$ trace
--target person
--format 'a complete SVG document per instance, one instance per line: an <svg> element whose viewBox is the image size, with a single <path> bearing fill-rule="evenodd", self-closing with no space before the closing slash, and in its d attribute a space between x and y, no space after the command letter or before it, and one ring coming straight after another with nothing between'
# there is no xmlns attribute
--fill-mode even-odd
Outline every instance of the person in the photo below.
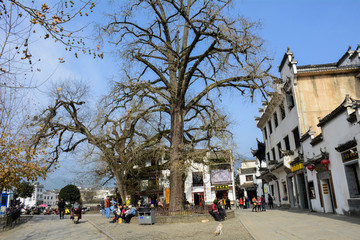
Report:
<svg viewBox="0 0 360 240"><path fill-rule="evenodd" d="M159 200L157 204L158 208L163 208L163 205L161 201Z"/></svg>
<svg viewBox="0 0 360 240"><path fill-rule="evenodd" d="M269 208L272 209L273 207L273 199L271 195L269 193L268 195L268 200Z"/></svg>
<svg viewBox="0 0 360 240"><path fill-rule="evenodd" d="M257 198L257 208L260 213L261 210L261 198L259 195Z"/></svg>
<svg viewBox="0 0 360 240"><path fill-rule="evenodd" d="M224 200L219 200L218 203L217 208L221 218L224 219L225 219L226 215L226 212L224 206Z"/></svg>
<svg viewBox="0 0 360 240"><path fill-rule="evenodd" d="M105 213L105 201L103 197L102 200L100 202L100 211L101 215L104 215Z"/></svg>
<svg viewBox="0 0 360 240"><path fill-rule="evenodd" d="M126 214L123 214L123 222L126 223L130 223L131 218L136 215L136 212L134 207L131 206L133 205L129 205L129 209L124 213Z"/></svg>
<svg viewBox="0 0 360 240"><path fill-rule="evenodd" d="M225 203L226 201L226 204L225 207L226 205L225 209L230 209L231 211L231 203L229 198L227 196Z"/></svg>
<svg viewBox="0 0 360 240"><path fill-rule="evenodd" d="M246 208L250 208L250 199L248 195L246 198Z"/></svg>
<svg viewBox="0 0 360 240"><path fill-rule="evenodd" d="M246 202L247 197L244 196L243 199L243 207L244 209L248 208Z"/></svg>
<svg viewBox="0 0 360 240"><path fill-rule="evenodd" d="M126 201L126 206L129 207L130 203L130 199L129 197Z"/></svg>
<svg viewBox="0 0 360 240"><path fill-rule="evenodd" d="M62 197L58 203L58 207L59 211L60 219L64 219L65 207L66 204L63 198Z"/></svg>
<svg viewBox="0 0 360 240"><path fill-rule="evenodd" d="M215 221L222 221L225 219L221 218L221 217L218 210L217 205L217 200L215 199L209 209L209 214L214 217Z"/></svg>
<svg viewBox="0 0 360 240"><path fill-rule="evenodd" d="M113 213L115 206L117 203L114 199L113 197L111 201L112 205L110 207L110 213Z"/></svg>
<svg viewBox="0 0 360 240"><path fill-rule="evenodd" d="M239 202L239 207L242 208L243 206L243 197L240 197Z"/></svg>
<svg viewBox="0 0 360 240"><path fill-rule="evenodd" d="M252 207L252 212L255 212L253 211L257 212L256 206L257 204L257 200L255 196L252 198L253 209Z"/></svg>
<svg viewBox="0 0 360 240"><path fill-rule="evenodd" d="M71 212L71 219L73 219L75 211L75 209L78 209L79 217L80 220L82 216L82 205L77 201L76 200L72 207Z"/></svg>
<svg viewBox="0 0 360 240"><path fill-rule="evenodd" d="M266 211L266 204L264 195L262 195L261 200L262 211Z"/></svg>
<svg viewBox="0 0 360 240"><path fill-rule="evenodd" d="M121 205L119 205L116 212L115 210L114 212L114 216L112 220L111 222L110 220L110 223L114 223L118 221L119 217L120 219L122 215L123 206Z"/></svg>
<svg viewBox="0 0 360 240"><path fill-rule="evenodd" d="M110 218L110 208L112 205L112 201L111 203L110 198L111 197L107 196L105 202L105 206L106 218Z"/></svg>

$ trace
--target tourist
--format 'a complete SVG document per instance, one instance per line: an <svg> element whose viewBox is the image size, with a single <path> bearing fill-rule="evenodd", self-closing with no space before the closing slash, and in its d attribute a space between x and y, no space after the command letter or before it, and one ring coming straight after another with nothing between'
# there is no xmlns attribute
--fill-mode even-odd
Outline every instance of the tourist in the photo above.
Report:
<svg viewBox="0 0 360 240"><path fill-rule="evenodd" d="M242 208L243 206L243 197L240 197L239 202L239 207Z"/></svg>
<svg viewBox="0 0 360 240"><path fill-rule="evenodd" d="M257 208L260 213L261 210L261 198L259 195L257 198Z"/></svg>
<svg viewBox="0 0 360 240"><path fill-rule="evenodd" d="M111 203L110 198L111 197L107 196L105 202L105 206L106 218L110 218L110 208L112 205L112 201Z"/></svg>
<svg viewBox="0 0 360 240"><path fill-rule="evenodd" d="M255 212L253 211L257 212L256 206L257 204L257 200L255 196L252 198L253 209L252 207L252 212Z"/></svg>
<svg viewBox="0 0 360 240"><path fill-rule="evenodd" d="M59 211L60 219L64 219L65 207L66 204L63 198L62 197L58 203L58 207Z"/></svg>
<svg viewBox="0 0 360 240"><path fill-rule="evenodd" d="M100 202L100 211L101 215L104 215L105 213L105 201L103 197L102 200Z"/></svg>
<svg viewBox="0 0 360 240"><path fill-rule="evenodd" d="M213 202L213 203L209 209L209 214L214 217L215 221L223 221L224 219L220 216L217 206L217 202L216 198Z"/></svg>
<svg viewBox="0 0 360 240"><path fill-rule="evenodd" d="M261 200L262 211L266 211L266 203L264 195L262 195Z"/></svg>
<svg viewBox="0 0 360 240"><path fill-rule="evenodd" d="M111 201L112 205L110 207L110 213L114 213L113 212L115 208L115 206L117 203L114 199L113 197Z"/></svg>
<svg viewBox="0 0 360 240"><path fill-rule="evenodd" d="M272 209L273 207L273 199L271 195L269 193L268 195L268 200L269 208Z"/></svg>
<svg viewBox="0 0 360 240"><path fill-rule="evenodd" d="M136 214L135 208L133 207L131 206L133 205L129 205L129 209L124 213L122 217L123 219L123 223L130 223L131 218L135 216Z"/></svg>
<svg viewBox="0 0 360 240"><path fill-rule="evenodd" d="M227 217L226 212L224 208L224 202L223 200L219 200L218 203L217 207L219 214L222 219L225 219L226 215Z"/></svg>
<svg viewBox="0 0 360 240"><path fill-rule="evenodd" d="M246 198L246 208L250 208L250 199L248 195Z"/></svg>
<svg viewBox="0 0 360 240"><path fill-rule="evenodd" d="M231 203L229 198L227 197L225 201L226 205L225 204L225 209L230 209L231 211Z"/></svg>

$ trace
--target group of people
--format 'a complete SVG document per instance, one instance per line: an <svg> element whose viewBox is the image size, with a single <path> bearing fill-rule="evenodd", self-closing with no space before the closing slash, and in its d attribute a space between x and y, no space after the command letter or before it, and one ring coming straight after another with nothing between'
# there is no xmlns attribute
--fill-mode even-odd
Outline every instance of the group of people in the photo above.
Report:
<svg viewBox="0 0 360 240"><path fill-rule="evenodd" d="M251 203L253 207L252 210L254 212L262 211L266 211L266 200L264 195L256 197L255 195L251 200ZM250 199L248 196L244 196L239 199L239 204L240 208L249 208L250 206ZM273 199L271 195L269 193L268 196L268 204L270 209L273 208Z"/></svg>
<svg viewBox="0 0 360 240"><path fill-rule="evenodd" d="M215 221L224 221L226 216L226 212L224 206L225 205L226 207L226 199L224 205L224 200L219 200L215 199L209 209L209 211L210 215L214 217Z"/></svg>
<svg viewBox="0 0 360 240"><path fill-rule="evenodd" d="M79 219L81 219L82 215L82 205L78 202L80 201L75 201L75 202L72 206L70 210L70 219L72 219L74 214L74 210L77 209L78 209ZM62 197L58 202L58 210L60 218L60 219L64 219L64 216L66 208L66 203L64 199Z"/></svg>
<svg viewBox="0 0 360 240"><path fill-rule="evenodd" d="M110 218L111 211L112 212L113 212L115 207L117 204L113 197L110 201L110 196L107 196L105 199L103 198L100 203L100 211L101 215L106 215L106 218Z"/></svg>
<svg viewBox="0 0 360 240"><path fill-rule="evenodd" d="M136 214L135 206L134 208L132 205L126 206L126 204L123 205L119 205L119 206L116 211L115 209L113 212L114 214L113 220L109 222L111 223L120 222L125 223L130 223L131 218L135 216ZM119 222L119 219L121 219L121 221Z"/></svg>

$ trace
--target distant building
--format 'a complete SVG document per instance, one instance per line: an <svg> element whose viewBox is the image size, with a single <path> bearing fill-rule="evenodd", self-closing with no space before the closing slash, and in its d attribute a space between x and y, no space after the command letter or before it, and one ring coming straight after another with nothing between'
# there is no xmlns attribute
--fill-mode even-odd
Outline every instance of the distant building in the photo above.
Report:
<svg viewBox="0 0 360 240"><path fill-rule="evenodd" d="M251 199L255 196L255 197L260 196L264 194L263 191L262 179L259 178L260 174L260 162L257 158L256 160L242 160L241 163L240 167L238 168L239 182L239 186L241 193L240 197L247 196ZM266 165L266 163L263 164Z"/></svg>
<svg viewBox="0 0 360 240"><path fill-rule="evenodd" d="M24 199L25 198L20 198L20 201L25 204L25 205L30 207L38 205L43 204L44 196L44 185L41 184L37 182L35 182L34 184L33 182L34 188L34 193L33 191L32 197Z"/></svg>
<svg viewBox="0 0 360 240"><path fill-rule="evenodd" d="M57 206L57 204L59 200L58 198L59 190L53 189L55 190L46 190L43 194L43 204L49 205L50 206Z"/></svg>

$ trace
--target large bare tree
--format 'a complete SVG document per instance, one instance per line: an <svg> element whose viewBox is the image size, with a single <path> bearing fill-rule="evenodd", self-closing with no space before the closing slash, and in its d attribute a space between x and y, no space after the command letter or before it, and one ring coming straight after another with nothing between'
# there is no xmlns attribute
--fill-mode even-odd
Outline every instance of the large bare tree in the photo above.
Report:
<svg viewBox="0 0 360 240"><path fill-rule="evenodd" d="M142 151L158 143L160 139L158 132L156 131L147 130L145 124L152 122L151 113L142 110L143 106L142 102L133 102L132 108L126 109L118 106L117 101L111 93L100 102L98 109L90 111L86 107L85 103L86 95L86 90L83 83L77 83L69 82L63 84L57 91L54 103L41 113L35 117L36 122L33 124L39 128L36 135L34 135L34 148L37 149L37 144L45 141L52 144L51 161L55 164L59 159L60 155L63 153L76 151L81 145L90 144L100 157L101 161L106 167L104 168L106 172L110 172L111 177L115 178L118 190L124 201L126 194L126 177L131 169L138 164L137 160L141 158ZM158 125L156 120L153 126Z"/></svg>
<svg viewBox="0 0 360 240"><path fill-rule="evenodd" d="M117 46L124 60L124 75L128 79L119 83L121 91L122 102L126 104L126 99L133 99L137 97L154 104L148 110L157 110L162 112L162 117L170 122L169 133L163 136L169 141L170 167L170 208L181 207L183 203L184 181L184 166L186 148L186 144L196 144L204 141L209 142L219 129L218 122L225 118L217 110L215 100L219 98L225 89L232 89L247 97L253 98L256 91L266 97L266 88L271 76L269 72L271 68L270 61L263 48L263 40L256 35L258 24L242 17L234 17L230 13L231 1L219 0L133 0L121 8L121 12L112 14L109 21L103 28L112 43Z"/></svg>

